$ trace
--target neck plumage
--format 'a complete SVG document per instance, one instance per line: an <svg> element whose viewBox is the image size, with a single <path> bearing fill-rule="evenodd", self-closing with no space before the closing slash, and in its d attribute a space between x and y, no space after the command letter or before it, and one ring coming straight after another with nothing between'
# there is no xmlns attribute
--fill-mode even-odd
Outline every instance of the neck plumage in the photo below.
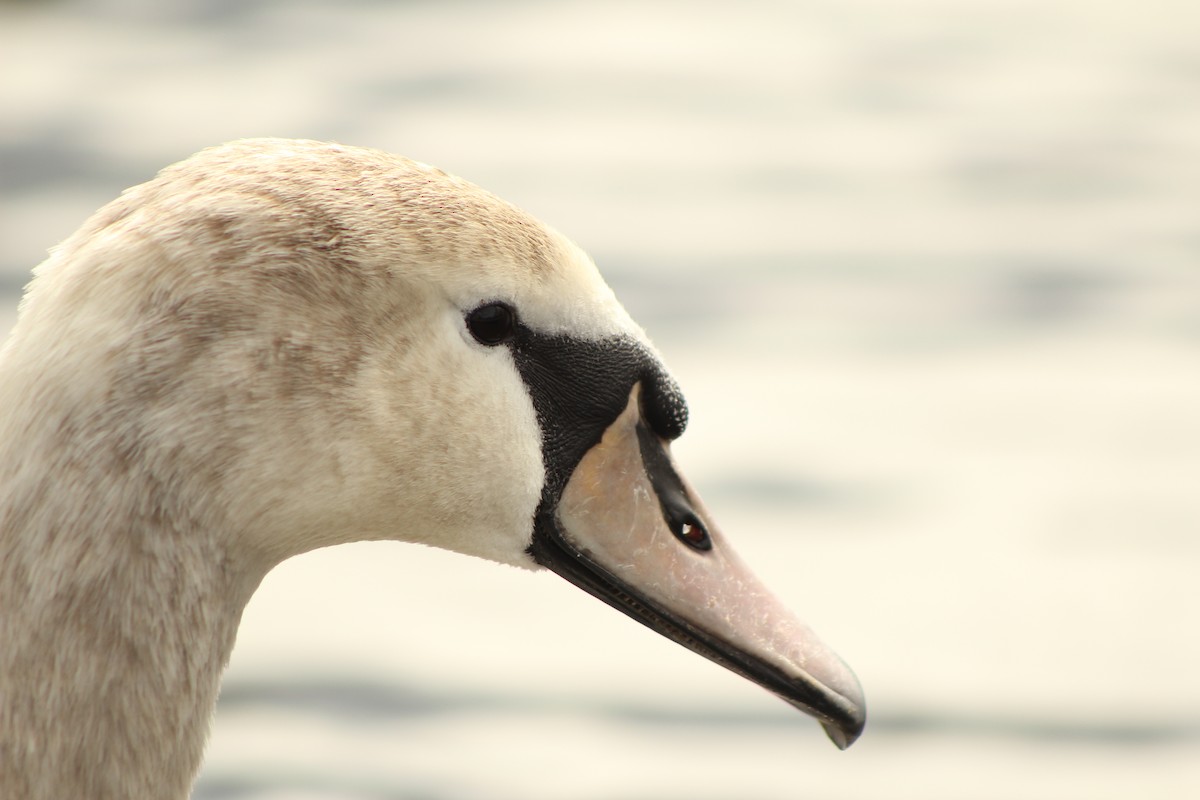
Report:
<svg viewBox="0 0 1200 800"><path fill-rule="evenodd" d="M183 486L137 472L116 448L86 446L86 434L63 421L52 424L7 425L0 443L0 797L55 800L63 798L185 798L198 768L223 669L229 658L241 612L262 574L247 577L232 566L216 534L221 521L210 512L194 513L202 504Z"/></svg>

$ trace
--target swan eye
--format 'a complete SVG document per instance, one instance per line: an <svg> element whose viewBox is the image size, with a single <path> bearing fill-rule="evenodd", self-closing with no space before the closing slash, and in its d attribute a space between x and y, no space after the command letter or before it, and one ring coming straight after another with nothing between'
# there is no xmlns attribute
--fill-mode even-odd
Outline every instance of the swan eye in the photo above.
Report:
<svg viewBox="0 0 1200 800"><path fill-rule="evenodd" d="M502 302L492 302L476 308L467 315L466 322L469 331L479 343L489 346L495 346L510 340L515 333L516 315L512 308Z"/></svg>
<svg viewBox="0 0 1200 800"><path fill-rule="evenodd" d="M693 518L680 521L674 532L681 541L698 551L707 551L712 549L712 541L707 531L701 523Z"/></svg>

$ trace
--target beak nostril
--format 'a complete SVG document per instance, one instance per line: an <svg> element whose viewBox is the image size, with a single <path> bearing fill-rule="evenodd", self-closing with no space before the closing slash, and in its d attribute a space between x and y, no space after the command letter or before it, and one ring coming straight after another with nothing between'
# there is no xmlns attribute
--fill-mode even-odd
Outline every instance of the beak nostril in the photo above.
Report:
<svg viewBox="0 0 1200 800"><path fill-rule="evenodd" d="M665 449L666 443L640 420L636 428L644 468L648 479L658 499L667 526L678 539L693 549L701 552L710 551L713 547L711 538L704 524L699 520L682 482L675 470Z"/></svg>
<svg viewBox="0 0 1200 800"><path fill-rule="evenodd" d="M675 535L686 544L699 551L708 551L712 549L712 541L707 531L699 521L693 518L682 520L677 526L673 526Z"/></svg>

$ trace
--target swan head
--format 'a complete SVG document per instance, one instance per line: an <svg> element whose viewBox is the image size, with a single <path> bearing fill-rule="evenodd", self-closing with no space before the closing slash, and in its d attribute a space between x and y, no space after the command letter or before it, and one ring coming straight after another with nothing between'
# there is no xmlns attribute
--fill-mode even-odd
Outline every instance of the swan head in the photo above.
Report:
<svg viewBox="0 0 1200 800"><path fill-rule="evenodd" d="M370 150L306 141L249 140L214 148L171 167L101 210L39 268L5 355L10 373L32 375L48 442L68 419L87 443L86 458L107 470L105 497L120 492L119 475L138 473L143 514L157 519L188 520L212 536L233 568L262 573L290 555L341 542L370 539L410 540L529 569L547 568L657 631L751 679L817 718L841 748L855 741L866 719L861 691L851 671L757 581L735 554L671 455L670 444L687 426L684 398L642 330L630 319L585 253L564 237L478 187L433 168Z"/></svg>

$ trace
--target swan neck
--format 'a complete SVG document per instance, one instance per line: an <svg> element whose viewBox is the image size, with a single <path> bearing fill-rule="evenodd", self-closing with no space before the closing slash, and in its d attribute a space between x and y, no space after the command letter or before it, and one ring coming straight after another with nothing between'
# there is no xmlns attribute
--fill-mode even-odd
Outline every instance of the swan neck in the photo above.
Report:
<svg viewBox="0 0 1200 800"><path fill-rule="evenodd" d="M0 630L0 797L45 798L186 798L201 760L223 670L228 661L243 608L261 578L261 571L236 568L213 530L200 530L154 506L146 492L100 471L104 479L90 484L73 481L71 492L58 492L45 476L71 471L68 462L47 470L0 470ZM14 463L0 453L0 465Z"/></svg>

